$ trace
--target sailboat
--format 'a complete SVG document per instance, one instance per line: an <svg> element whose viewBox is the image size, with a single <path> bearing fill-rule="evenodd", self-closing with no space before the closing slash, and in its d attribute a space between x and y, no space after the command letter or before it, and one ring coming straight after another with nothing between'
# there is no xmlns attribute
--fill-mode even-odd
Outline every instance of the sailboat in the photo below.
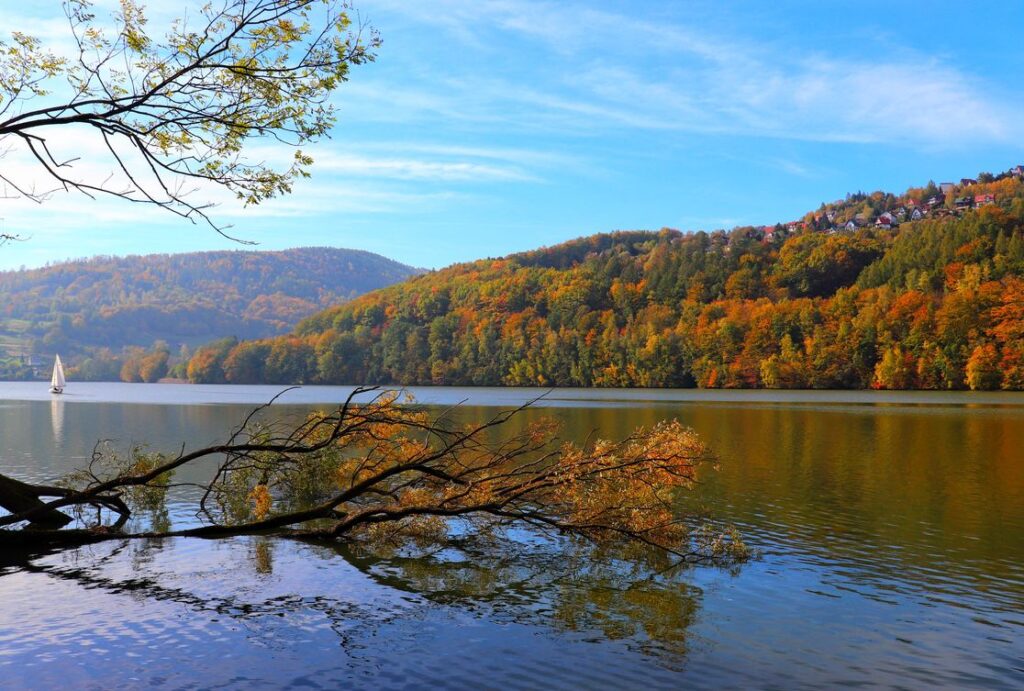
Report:
<svg viewBox="0 0 1024 691"><path fill-rule="evenodd" d="M66 382L62 363L61 361L59 355L56 355L51 381L50 393L62 394Z"/></svg>

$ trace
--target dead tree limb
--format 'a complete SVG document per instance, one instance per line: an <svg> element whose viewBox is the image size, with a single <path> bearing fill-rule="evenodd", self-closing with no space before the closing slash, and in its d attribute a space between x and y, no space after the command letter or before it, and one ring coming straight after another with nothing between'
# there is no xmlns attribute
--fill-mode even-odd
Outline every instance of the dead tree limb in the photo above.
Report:
<svg viewBox="0 0 1024 691"><path fill-rule="evenodd" d="M56 509L48 508L40 498L46 494L41 487L30 485L0 474L0 506L15 515L22 514L31 515L32 519L27 519L29 527L35 529L57 529L62 528L73 521L72 517L65 514Z"/></svg>
<svg viewBox="0 0 1024 691"><path fill-rule="evenodd" d="M598 544L617 543L645 546L687 561L743 557L746 549L734 533L699 530L677 501L696 483L698 467L712 457L693 432L673 421L638 430L620 441L595 440L582 447L558 439L556 425L547 420L505 433L506 426L525 406L497 414L483 422L461 426L398 402L398 393L359 388L334 412L317 414L290 428L258 423L250 416L226 443L172 456L146 454L120 459L97 454L90 467L68 481L69 489L28 487L36 501L13 507L11 515L0 517L0 541L37 541L44 545L77 544L107 539L181 537L216 538L250 533L349 541L446 541L453 519L470 530L492 533L518 524L540 533L568 535ZM126 529L132 505L150 505L165 492L176 469L208 459L219 459L208 482L199 486L195 524L158 531L144 526ZM54 525L40 531L38 523L68 507L96 509L95 518L69 529ZM16 528L27 522L38 527L30 533ZM47 504L37 501L40 495L55 496ZM368 393L374 397L367 402L356 402Z"/></svg>

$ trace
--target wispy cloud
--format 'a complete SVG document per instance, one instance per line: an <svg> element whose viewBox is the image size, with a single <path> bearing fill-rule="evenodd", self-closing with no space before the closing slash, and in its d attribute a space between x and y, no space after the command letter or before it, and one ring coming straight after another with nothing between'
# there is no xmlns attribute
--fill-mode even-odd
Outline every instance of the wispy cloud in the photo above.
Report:
<svg viewBox="0 0 1024 691"><path fill-rule="evenodd" d="M470 60L458 80L442 79L426 98L407 93L395 96L416 103L407 116L434 114L466 121L501 122L514 128L601 132L615 127L840 142L902 142L940 146L952 144L951 132L991 142L1008 141L1024 133L1015 112L1019 94L1001 99L979 85L980 79L936 59L907 50L852 59L769 41L744 41L734 36L715 36L700 26L668 21L656 21L581 5L527 0L440 0L429 5L388 0L378 0L376 4L417 22L431 25L473 50L493 53L496 34L534 41L534 53L528 58L539 66L518 78L513 70L501 75L473 73Z"/></svg>
<svg viewBox="0 0 1024 691"><path fill-rule="evenodd" d="M317 157L316 163L318 172L361 177L378 177L402 180L422 180L438 182L538 181L537 177L516 166L501 166L474 160L443 161L407 158L379 158L330 152Z"/></svg>

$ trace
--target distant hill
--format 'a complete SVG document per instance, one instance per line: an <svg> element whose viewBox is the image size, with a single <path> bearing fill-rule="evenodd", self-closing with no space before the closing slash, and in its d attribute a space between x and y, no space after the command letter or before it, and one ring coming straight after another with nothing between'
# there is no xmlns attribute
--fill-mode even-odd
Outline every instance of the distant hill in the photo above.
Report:
<svg viewBox="0 0 1024 691"><path fill-rule="evenodd" d="M366 251L317 247L274 251L225 251L119 257L96 257L27 270L0 272L0 355L17 356L60 351L72 360L103 347L118 352L127 347L149 347L156 341L164 341L171 350L230 335L242 338L262 338L286 332L307 316L361 294L402 280L416 273L416 269Z"/></svg>
<svg viewBox="0 0 1024 691"><path fill-rule="evenodd" d="M1024 169L916 188L902 194L856 193L789 223L697 233L631 231L597 235L526 253L468 263L420 275L308 317L290 335L200 348L187 367L192 381L634 387L684 386L754 388L1024 389Z"/></svg>

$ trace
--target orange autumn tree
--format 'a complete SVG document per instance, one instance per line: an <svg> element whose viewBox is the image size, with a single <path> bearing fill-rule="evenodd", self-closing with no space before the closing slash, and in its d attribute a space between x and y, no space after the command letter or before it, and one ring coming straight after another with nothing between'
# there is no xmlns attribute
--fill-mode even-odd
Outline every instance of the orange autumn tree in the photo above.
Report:
<svg viewBox="0 0 1024 691"><path fill-rule="evenodd" d="M1024 280L1015 277L1005 280L998 307L993 308L993 325L989 331L1001 348L1003 357L999 367L1003 373L1002 388L1013 390L1024 389Z"/></svg>
<svg viewBox="0 0 1024 691"><path fill-rule="evenodd" d="M0 518L0 544L80 544L109 539L168 537L220 537L257 533L316 539L398 544L408 541L445 543L457 523L458 532L495 536L514 526L575 538L594 545L642 546L684 561L731 560L746 557L746 548L733 530L713 531L683 509L686 492L694 487L699 469L713 461L710 453L693 432L673 421L639 429L620 441L594 440L580 445L558 439L556 424L543 420L510 434L501 430L523 408L501 413L483 423L464 425L397 402L398 392L378 392L366 403L355 403L371 389L357 389L337 411L317 414L290 428L255 424L255 413L223 444L176 455L134 453L128 458L97 452L91 464L58 487L23 486L38 497L55 497ZM138 518L138 508L149 506L173 483L177 471L199 467L217 458L216 466L204 483L192 483L200 526L158 530ZM55 515L78 508L78 524L69 529L54 524Z"/></svg>

